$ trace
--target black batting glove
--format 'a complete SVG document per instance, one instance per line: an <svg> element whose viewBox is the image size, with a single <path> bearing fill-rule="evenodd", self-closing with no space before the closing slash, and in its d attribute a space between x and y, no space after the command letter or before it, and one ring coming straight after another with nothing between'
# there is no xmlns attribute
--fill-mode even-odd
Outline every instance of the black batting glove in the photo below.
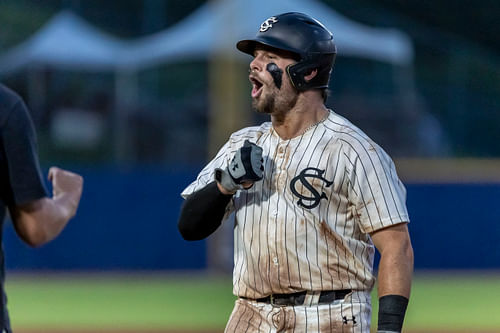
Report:
<svg viewBox="0 0 500 333"><path fill-rule="evenodd" d="M263 165L262 148L246 139L244 144L237 152L226 169L220 169L218 167L215 171L215 180L223 187L230 192L235 192L239 189L244 189L242 183L253 183L262 179L264 170Z"/></svg>

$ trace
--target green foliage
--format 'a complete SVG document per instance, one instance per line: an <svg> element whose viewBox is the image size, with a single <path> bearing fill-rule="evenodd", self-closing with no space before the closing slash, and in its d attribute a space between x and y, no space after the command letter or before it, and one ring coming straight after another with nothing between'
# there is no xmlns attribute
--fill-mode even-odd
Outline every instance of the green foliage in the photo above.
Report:
<svg viewBox="0 0 500 333"><path fill-rule="evenodd" d="M2 27L0 30L0 52L22 42L37 30L49 19L51 15L55 13L55 10L38 2L16 1L0 1L0 22L2 22Z"/></svg>

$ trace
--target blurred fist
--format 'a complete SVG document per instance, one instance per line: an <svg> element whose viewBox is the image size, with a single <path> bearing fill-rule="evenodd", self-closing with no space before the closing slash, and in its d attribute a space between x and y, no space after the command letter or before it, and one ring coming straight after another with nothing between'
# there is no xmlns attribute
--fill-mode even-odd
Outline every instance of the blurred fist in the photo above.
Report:
<svg viewBox="0 0 500 333"><path fill-rule="evenodd" d="M55 167L51 167L48 174L48 178L52 183L53 191L53 195L54 199L65 196L69 199L72 213L73 216L79 204L82 192L83 186L83 180L82 176L72 172Z"/></svg>

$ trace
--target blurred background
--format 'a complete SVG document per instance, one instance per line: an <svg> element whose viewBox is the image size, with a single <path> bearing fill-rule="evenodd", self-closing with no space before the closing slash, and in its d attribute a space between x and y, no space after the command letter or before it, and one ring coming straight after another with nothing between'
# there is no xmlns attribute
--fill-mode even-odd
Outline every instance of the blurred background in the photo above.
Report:
<svg viewBox="0 0 500 333"><path fill-rule="evenodd" d="M326 105L359 126L392 156L408 192L408 206L412 222L409 226L415 252L415 276L451 276L458 272L467 277L495 276L500 264L500 204L500 103L500 40L500 1L332 0L182 0L124 0L120 1L74 0L0 0L0 81L19 93L27 103L37 129L40 158L44 171L54 164L80 172L85 178L85 188L78 215L57 240L38 250L29 249L18 240L11 225L6 224L3 238L9 275L23 274L25 281L32 274L80 276L105 272L116 276L174 274L227 279L226 292L231 294L232 228L229 224L205 241L188 243L179 236L176 225L181 201L180 194L234 130L269 120L251 111L250 86L246 77L250 58L235 49L236 40L254 35L263 20L285 11L302 11L318 19L332 31L339 51L330 85L331 93ZM418 329L423 322L410 314L409 320ZM470 317L462 316L461 329L472 323ZM475 318L490 329L494 323ZM35 319L24 326L39 327ZM25 314L15 317L22 325Z"/></svg>

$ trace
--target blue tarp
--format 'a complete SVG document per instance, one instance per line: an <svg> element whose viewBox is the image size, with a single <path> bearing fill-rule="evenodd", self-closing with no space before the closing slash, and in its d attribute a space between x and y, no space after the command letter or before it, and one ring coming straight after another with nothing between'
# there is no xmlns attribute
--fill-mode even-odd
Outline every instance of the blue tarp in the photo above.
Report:
<svg viewBox="0 0 500 333"><path fill-rule="evenodd" d="M56 240L39 249L30 249L17 238L10 224L4 230L4 245L7 267L11 269L86 270L185 270L206 268L206 241L186 242L179 235L176 224L182 199L178 193L196 177L199 167L186 167L167 170L155 168L143 168L136 170L120 170L109 168L78 170L85 176L85 188L78 214ZM416 269L497 269L500 265L500 246L496 243L500 237L500 184L406 184L408 192L408 208L412 219L409 226L414 248Z"/></svg>

